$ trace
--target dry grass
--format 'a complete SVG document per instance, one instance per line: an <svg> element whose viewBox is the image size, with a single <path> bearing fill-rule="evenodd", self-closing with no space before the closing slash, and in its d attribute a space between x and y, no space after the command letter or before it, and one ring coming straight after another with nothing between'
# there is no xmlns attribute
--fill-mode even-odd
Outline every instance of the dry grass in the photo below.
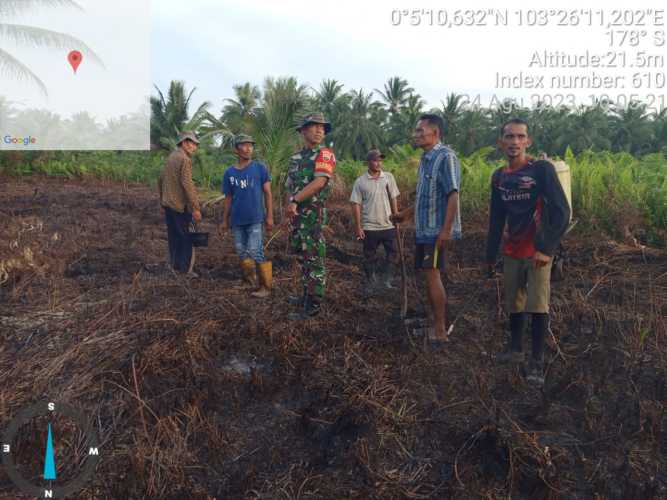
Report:
<svg viewBox="0 0 667 500"><path fill-rule="evenodd" d="M331 207L329 303L319 318L298 325L287 320L286 295L297 289L296 262L284 252L284 234L272 243L276 288L271 301L251 300L239 284L238 266L229 241L211 237L211 246L197 254L199 281L184 280L164 271L165 233L150 191L145 188L33 178L4 182L0 190L2 205L0 260L5 263L0 306L0 392L0 426L4 426L20 408L47 396L82 407L94 422L103 444L103 458L93 481L77 498L247 499L592 498L664 498L667 493L667 437L665 433L667 390L667 255L661 251L609 242L600 238L568 238L569 266L565 281L554 284L547 384L542 392L529 387L519 371L496 366L491 357L503 344L505 325L496 282L484 286L476 270L484 239L483 227L468 223L465 240L453 246L449 258L450 319L457 321L448 353L426 353L398 319L399 295L362 302L359 291L358 247L351 237L346 203ZM0 498L20 498L6 476L0 471ZM421 308L412 282L411 313ZM210 218L204 227L214 233Z"/></svg>

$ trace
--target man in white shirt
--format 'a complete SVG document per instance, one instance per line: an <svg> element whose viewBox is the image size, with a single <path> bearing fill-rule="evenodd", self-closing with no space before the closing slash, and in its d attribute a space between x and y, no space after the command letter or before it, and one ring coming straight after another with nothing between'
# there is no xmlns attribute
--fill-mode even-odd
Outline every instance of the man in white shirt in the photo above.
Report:
<svg viewBox="0 0 667 500"><path fill-rule="evenodd" d="M357 239L363 241L364 271L366 277L365 294L370 296L377 281L392 289L393 266L395 261L396 251L395 241L396 235L394 226L390 219L392 212L398 213L397 200L399 193L393 174L382 170L382 161L385 157L379 150L373 149L367 154L368 171L355 180L350 199L353 209ZM385 259L378 265L376 254L377 248L381 243L385 250Z"/></svg>

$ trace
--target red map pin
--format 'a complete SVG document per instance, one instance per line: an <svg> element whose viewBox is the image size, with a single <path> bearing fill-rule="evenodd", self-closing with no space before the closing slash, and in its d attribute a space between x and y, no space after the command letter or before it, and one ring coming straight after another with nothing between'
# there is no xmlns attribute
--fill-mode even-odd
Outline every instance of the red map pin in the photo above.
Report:
<svg viewBox="0 0 667 500"><path fill-rule="evenodd" d="M68 55L68 60L74 71L75 74L77 70L82 61L83 57L81 52L77 50L72 50Z"/></svg>

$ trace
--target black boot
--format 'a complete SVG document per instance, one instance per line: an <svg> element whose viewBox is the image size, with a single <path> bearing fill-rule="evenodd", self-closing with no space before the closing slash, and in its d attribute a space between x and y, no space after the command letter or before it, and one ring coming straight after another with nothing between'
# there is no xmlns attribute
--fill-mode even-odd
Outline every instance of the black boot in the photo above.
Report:
<svg viewBox="0 0 667 500"><path fill-rule="evenodd" d="M365 298L369 298L374 294L377 283L376 266L374 261L365 261L363 265L363 269L365 277L365 281L363 287L363 294Z"/></svg>
<svg viewBox="0 0 667 500"><path fill-rule="evenodd" d="M549 313L533 313L532 316L531 328L532 340L532 356L534 360L539 361L543 360L545 339L549 323Z"/></svg>
<svg viewBox="0 0 667 500"><path fill-rule="evenodd" d="M539 387L544 386L544 350L545 338L549 323L549 315L545 313L533 313L531 326L532 340L532 352L527 377L527 381Z"/></svg>
<svg viewBox="0 0 667 500"><path fill-rule="evenodd" d="M507 350L499 354L496 358L498 362L504 364L508 363L517 364L522 364L525 359L524 353L522 351L522 338L525 327L525 313L512 313L509 315L510 321L510 327L511 333L510 344L507 349Z"/></svg>
<svg viewBox="0 0 667 500"><path fill-rule="evenodd" d="M319 314L321 308L319 299L313 296L309 295L306 299L304 307L304 314L308 317L313 317Z"/></svg>
<svg viewBox="0 0 667 500"><path fill-rule="evenodd" d="M393 276L394 278L393 268L389 262L383 270L382 277L381 279L382 283L386 289L391 290L395 288L393 285Z"/></svg>
<svg viewBox="0 0 667 500"><path fill-rule="evenodd" d="M301 306L301 308L304 304L306 295L307 295L307 291L304 289L303 293L300 295L292 295L288 296L288 304L294 306Z"/></svg>
<svg viewBox="0 0 667 500"><path fill-rule="evenodd" d="M313 317L320 313L320 300L308 294L305 294L302 306L300 307L298 311L289 314L288 317L291 320L305 320Z"/></svg>

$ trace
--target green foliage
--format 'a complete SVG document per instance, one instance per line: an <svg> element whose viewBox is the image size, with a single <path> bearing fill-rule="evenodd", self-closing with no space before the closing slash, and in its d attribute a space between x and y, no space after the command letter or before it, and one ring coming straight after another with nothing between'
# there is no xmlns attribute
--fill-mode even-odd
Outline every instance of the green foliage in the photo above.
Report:
<svg viewBox="0 0 667 500"><path fill-rule="evenodd" d="M155 185L169 153L164 151L148 152L120 151L96 151L94 152L49 152L41 154L24 155L23 159L16 160L11 165L7 162L0 163L0 173L12 175L45 175L58 177L77 178L93 177L99 179ZM234 159L228 155L211 153L203 150L193 157L193 177L197 185L210 189L219 190L225 168L233 163Z"/></svg>
<svg viewBox="0 0 667 500"><path fill-rule="evenodd" d="M151 115L151 144L170 150L176 146L179 133L185 131L194 131L200 136L200 140L211 140L212 136L227 134L227 128L208 112L209 102L202 103L190 117L189 110L189 105L196 88L193 88L186 96L185 83L181 81L171 81L166 98L159 88L155 87L158 95L150 97Z"/></svg>
<svg viewBox="0 0 667 500"><path fill-rule="evenodd" d="M627 153L618 153L586 151L575 157L571 152L565 158L572 171L573 208L575 216L592 225L598 227L615 236L624 236L627 230L632 231L644 227L647 232L646 239L650 244L665 245L665 228L667 228L667 161L662 154L651 154L640 158L636 158Z"/></svg>
<svg viewBox="0 0 667 500"><path fill-rule="evenodd" d="M667 159L661 154L650 154L638 159L627 153L595 152L588 150L576 156L568 149L564 157L571 170L574 219L578 220L583 228L602 230L610 236L624 238L629 230L631 234L644 234L646 242L653 245L664 246L667 226ZM493 171L504 164L502 160L491 160L495 148L485 147L467 156L459 155L462 169L461 204L463 213L487 212L489 200L490 182ZM406 145L392 147L384 164L385 170L392 172L402 193L407 194L415 191L420 151ZM357 177L367 169L364 162L342 160L337 167L337 175L343 179L349 189Z"/></svg>
<svg viewBox="0 0 667 500"><path fill-rule="evenodd" d="M564 158L571 170L572 181L573 215L583 226L601 230L613 236L624 237L627 231L645 233L646 242L664 246L667 226L667 160L663 154L650 154L638 159L627 153L595 152L589 150L575 156L568 148ZM164 151L150 152L103 152L11 152L0 155L0 173L14 175L40 174L71 178L92 177L116 181L144 183L154 185L168 153ZM490 159L495 149L487 146L467 156L459 155L462 168L461 202L464 213L486 212L488 205L490 180L493 170L502 165L502 161ZM219 191L224 170L236 161L230 151L202 148L193 158L193 175L198 186ZM410 197L416 186L420 151L404 144L390 149L383 168L393 174L402 193ZM338 162L337 174L349 189L356 178L367 170L365 162L343 159ZM273 172L276 189L282 184L285 169L276 167Z"/></svg>

